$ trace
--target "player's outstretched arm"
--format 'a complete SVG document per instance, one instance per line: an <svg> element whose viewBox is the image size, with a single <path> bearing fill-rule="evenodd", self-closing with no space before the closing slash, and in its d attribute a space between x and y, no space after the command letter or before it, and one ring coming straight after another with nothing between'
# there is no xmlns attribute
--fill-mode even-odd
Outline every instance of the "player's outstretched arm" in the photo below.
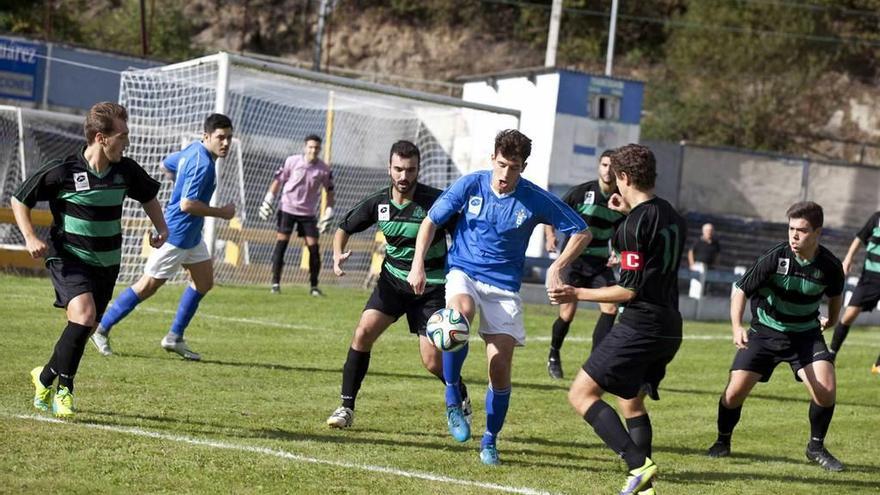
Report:
<svg viewBox="0 0 880 495"><path fill-rule="evenodd" d="M573 234L567 243L565 248L556 260L550 266L547 273L548 287L553 288L558 287L563 285L561 274L561 270L566 267L577 258L592 239L592 234L587 230Z"/></svg>
<svg viewBox="0 0 880 495"><path fill-rule="evenodd" d="M25 240L28 253L34 258L39 258L45 255L48 247L37 235L31 219L31 208L18 200L17 198L13 197L11 202L14 216L17 224Z"/></svg>
<svg viewBox="0 0 880 495"><path fill-rule="evenodd" d="M150 244L153 248L160 248L168 238L168 230L161 207L158 200L154 197L153 199L142 204L142 207L156 229L156 235L151 235Z"/></svg>
<svg viewBox="0 0 880 495"><path fill-rule="evenodd" d="M417 236L415 250L411 267L407 280L415 294L419 295L423 293L426 283L426 276L424 266L424 260L427 247L434 236L436 232L436 226L429 217L426 217L421 224Z"/></svg>
<svg viewBox="0 0 880 495"><path fill-rule="evenodd" d="M345 271L341 267L350 256L352 251L345 251L348 241L350 237L348 233L341 229L337 229L334 238L333 247L334 273L340 277L345 275Z"/></svg>
<svg viewBox="0 0 880 495"><path fill-rule="evenodd" d="M850 246L844 260L842 264L844 276L848 274L852 266L854 258L857 253L862 245L862 241L857 237L855 237Z"/></svg>
<svg viewBox="0 0 880 495"><path fill-rule="evenodd" d="M733 337L733 342L736 347L740 349L747 348L748 340L748 330L743 326L742 317L745 309L747 298L745 292L736 286L731 297L730 311L730 315Z"/></svg>
<svg viewBox="0 0 880 495"><path fill-rule="evenodd" d="M180 203L180 210L188 214L197 216L222 218L228 220L232 218L235 214L236 209L234 203L229 203L219 208L210 206L202 201L187 199L182 199Z"/></svg>

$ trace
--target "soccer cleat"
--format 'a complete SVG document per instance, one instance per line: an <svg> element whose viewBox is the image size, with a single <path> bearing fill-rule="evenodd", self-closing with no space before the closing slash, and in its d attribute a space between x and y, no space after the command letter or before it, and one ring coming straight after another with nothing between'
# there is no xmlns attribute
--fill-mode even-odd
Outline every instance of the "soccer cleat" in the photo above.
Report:
<svg viewBox="0 0 880 495"><path fill-rule="evenodd" d="M500 460L496 446L492 444L484 446L480 452L480 458L482 463L488 465L495 466L500 464Z"/></svg>
<svg viewBox="0 0 880 495"><path fill-rule="evenodd" d="M184 339L180 338L176 340L170 340L167 336L162 339L160 344L162 348L169 352L173 352L188 360L198 361L201 360L201 355L191 350Z"/></svg>
<svg viewBox="0 0 880 495"><path fill-rule="evenodd" d="M464 416L461 406L447 406L447 420L449 432L456 441L461 442L466 442L470 437L470 426Z"/></svg>
<svg viewBox="0 0 880 495"><path fill-rule="evenodd" d="M96 331L92 335L90 339L95 346L99 353L104 356L109 356L113 354L112 350L109 344L109 335L103 334Z"/></svg>
<svg viewBox="0 0 880 495"><path fill-rule="evenodd" d="M469 425L472 424L472 414L473 412L470 398L466 387L463 382L460 382L460 392L462 399L462 412L465 419Z"/></svg>
<svg viewBox="0 0 880 495"><path fill-rule="evenodd" d="M279 294L281 293L280 284L272 284L270 289L270 293L273 294Z"/></svg>
<svg viewBox="0 0 880 495"><path fill-rule="evenodd" d="M43 367L35 367L30 373L33 384L35 388L35 393L33 401L33 404L35 408L41 411L47 411L51 408L50 404L53 398L53 392L51 387L46 387L41 383L39 378L41 373L42 373Z"/></svg>
<svg viewBox="0 0 880 495"><path fill-rule="evenodd" d="M654 487L650 487L645 490L638 492L638 495L656 495L656 491Z"/></svg>
<svg viewBox="0 0 880 495"><path fill-rule="evenodd" d="M807 459L820 465L824 469L829 471L838 472L844 470L844 465L827 450L826 448L822 447L818 449L810 449L808 446L805 452Z"/></svg>
<svg viewBox="0 0 880 495"><path fill-rule="evenodd" d="M311 287L309 294L312 296L317 297L323 297L324 295L322 291L317 287Z"/></svg>
<svg viewBox="0 0 880 495"><path fill-rule="evenodd" d="M620 495L631 495L636 494L648 484L654 477L657 471L657 466L651 459L646 457L644 465L630 471L630 475L627 479L626 483L620 493Z"/></svg>
<svg viewBox="0 0 880 495"><path fill-rule="evenodd" d="M552 357L548 359L547 367L549 376L554 379L563 379L563 373L561 365L561 361L557 358Z"/></svg>
<svg viewBox="0 0 880 495"><path fill-rule="evenodd" d="M880 375L880 365L876 364L873 364L871 368L871 373L875 375Z"/></svg>
<svg viewBox="0 0 880 495"><path fill-rule="evenodd" d="M52 402L52 411L55 416L61 418L70 418L74 416L73 395L67 387L59 386Z"/></svg>
<svg viewBox="0 0 880 495"><path fill-rule="evenodd" d="M353 424L354 416L354 412L352 409L345 407L339 407L330 415L326 421L327 425L332 428L345 428L349 427Z"/></svg>
<svg viewBox="0 0 880 495"><path fill-rule="evenodd" d="M707 450L707 456L714 458L726 457L730 456L731 452L730 444L721 441L717 441Z"/></svg>

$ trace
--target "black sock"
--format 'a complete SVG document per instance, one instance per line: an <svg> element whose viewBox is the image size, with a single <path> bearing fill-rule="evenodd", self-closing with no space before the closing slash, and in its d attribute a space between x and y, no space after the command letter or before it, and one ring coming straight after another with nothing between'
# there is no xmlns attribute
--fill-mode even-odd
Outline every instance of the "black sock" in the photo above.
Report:
<svg viewBox="0 0 880 495"><path fill-rule="evenodd" d="M822 407L811 400L809 409L809 413L811 436L809 444L809 448L814 449L819 449L823 447L825 437L829 428L831 420L833 416L835 405L828 407Z"/></svg>
<svg viewBox="0 0 880 495"><path fill-rule="evenodd" d="M570 321L567 322L561 318L557 318L552 325L552 335L550 347L550 355L558 358L560 350L564 342L564 340L569 330L571 323Z"/></svg>
<svg viewBox="0 0 880 495"><path fill-rule="evenodd" d="M314 288L318 286L318 278L320 270L320 254L318 244L313 246L308 246L309 256L309 269L310 285Z"/></svg>
<svg viewBox="0 0 880 495"><path fill-rule="evenodd" d="M646 457L644 450L638 447L627 432L614 409L600 399L592 405L584 415L584 419L591 425L596 433L608 447L625 460L630 471L644 465Z"/></svg>
<svg viewBox="0 0 880 495"><path fill-rule="evenodd" d="M56 371L54 371L56 367L57 357L56 353L53 349L53 354L48 362L43 368L39 377L41 384L46 387L51 387L58 375Z"/></svg>
<svg viewBox="0 0 880 495"><path fill-rule="evenodd" d="M718 436L717 442L718 441L729 445L733 431L740 419L742 410L742 405L736 408L730 409L723 405L723 398L720 398L718 405L718 416L717 420Z"/></svg>
<svg viewBox="0 0 880 495"><path fill-rule="evenodd" d="M840 349L844 342L847 336L850 329L850 325L845 325L841 323L838 323L835 329L830 346L831 351L836 354Z"/></svg>
<svg viewBox="0 0 880 495"><path fill-rule="evenodd" d="M348 354L343 370L343 377L341 399L342 397L342 405L353 410L355 407L355 401L363 380L368 370L370 358L370 352L363 352L350 348Z"/></svg>
<svg viewBox="0 0 880 495"><path fill-rule="evenodd" d="M643 415L626 419L626 426L630 436L635 444L644 451L647 456L651 458L652 450L652 427L649 415L647 413Z"/></svg>
<svg viewBox="0 0 880 495"><path fill-rule="evenodd" d="M277 240L272 255L272 284L280 284L281 277L284 265L284 257L290 240Z"/></svg>
<svg viewBox="0 0 880 495"><path fill-rule="evenodd" d="M58 375L59 386L67 387L70 392L73 392L73 381L83 354L85 346L91 333L92 327L68 321L67 325L56 344L54 354L53 372Z"/></svg>
<svg viewBox="0 0 880 495"><path fill-rule="evenodd" d="M594 328L592 339L592 349L595 349L598 345L605 337L611 329L614 323L617 314L612 314L600 313L600 317L598 319Z"/></svg>

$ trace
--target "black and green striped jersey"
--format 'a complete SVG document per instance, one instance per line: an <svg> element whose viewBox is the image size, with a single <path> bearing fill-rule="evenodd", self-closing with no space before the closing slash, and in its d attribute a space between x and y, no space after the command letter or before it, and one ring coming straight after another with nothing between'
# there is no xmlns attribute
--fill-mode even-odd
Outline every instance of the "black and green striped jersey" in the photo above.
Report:
<svg viewBox="0 0 880 495"><path fill-rule="evenodd" d="M763 328L784 332L798 332L819 329L819 308L823 295L831 298L841 295L844 285L844 276L841 262L827 249L820 245L815 257L809 261L799 259L791 249L788 242L782 242L763 254L735 285L751 299L752 319L751 326L756 329Z"/></svg>
<svg viewBox="0 0 880 495"><path fill-rule="evenodd" d="M880 211L873 214L863 228L857 234L857 238L859 238L866 247L866 253L862 276L872 279L880 279Z"/></svg>
<svg viewBox="0 0 880 495"><path fill-rule="evenodd" d="M46 258L75 258L93 266L110 267L120 265L122 244L121 221L124 197L128 196L142 203L152 200L159 190L159 183L151 177L133 160L124 157L118 162L112 164L101 176L91 169L83 154L84 148L77 153L60 160L51 161L26 180L14 193L14 197L31 209L40 201L48 201L53 218L48 245L49 249Z"/></svg>
<svg viewBox="0 0 880 495"><path fill-rule="evenodd" d="M417 184L412 200L402 205L396 204L392 199L390 186L376 192L348 211L338 227L350 235L362 231L377 223L386 239L386 254L381 273L394 287L408 293L412 292L406 279L410 271L418 231L429 210L442 191L423 184ZM445 228L438 228L425 256L426 285L441 285L445 283L447 245Z"/></svg>
<svg viewBox="0 0 880 495"><path fill-rule="evenodd" d="M574 187L563 196L562 200L580 214L587 224L592 236L592 240L584 249L580 256L586 263L605 265L609 257L609 241L623 218L622 214L608 208L608 200L611 194L605 195L602 191L598 180L593 180Z"/></svg>

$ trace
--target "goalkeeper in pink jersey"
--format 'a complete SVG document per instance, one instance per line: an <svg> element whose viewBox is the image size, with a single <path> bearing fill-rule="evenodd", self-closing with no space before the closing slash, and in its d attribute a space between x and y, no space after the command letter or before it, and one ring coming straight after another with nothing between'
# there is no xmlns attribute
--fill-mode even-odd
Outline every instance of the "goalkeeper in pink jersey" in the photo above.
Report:
<svg viewBox="0 0 880 495"><path fill-rule="evenodd" d="M302 154L290 156L276 172L259 210L260 219L269 220L273 213L276 197L280 196L280 207L276 214L277 228L276 243L272 258L272 293L279 293L285 253L292 233L295 227L299 237L304 238L309 254L310 295L315 296L323 296L318 287L318 280L320 269L320 250L318 242L319 233L328 231L333 220L334 188L332 173L328 165L318 158L321 148L321 138L313 134L306 136ZM322 187L327 193L326 207L320 220L316 219L320 204Z"/></svg>

